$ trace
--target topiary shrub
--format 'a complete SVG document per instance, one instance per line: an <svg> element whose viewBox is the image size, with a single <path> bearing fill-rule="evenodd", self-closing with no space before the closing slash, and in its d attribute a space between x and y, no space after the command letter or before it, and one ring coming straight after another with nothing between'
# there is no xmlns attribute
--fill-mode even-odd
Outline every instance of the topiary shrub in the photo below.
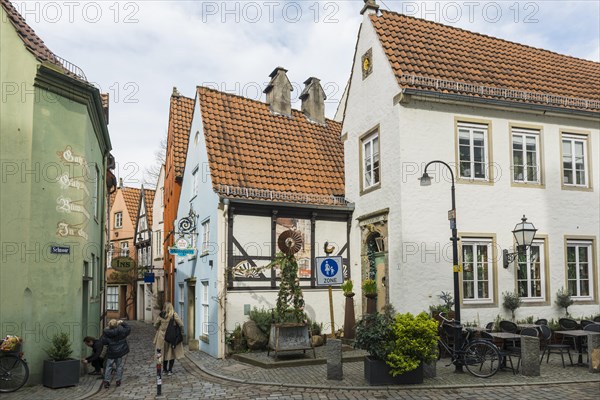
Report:
<svg viewBox="0 0 600 400"><path fill-rule="evenodd" d="M44 349L44 350L52 360L57 361L61 361L68 360L73 352L68 334L63 332L54 335L51 340L51 346Z"/></svg>
<svg viewBox="0 0 600 400"><path fill-rule="evenodd" d="M571 294L562 287L557 291L556 296L555 304L565 309L565 313L567 317L569 316L568 309L568 307L572 305L574 302L572 298L571 299Z"/></svg>
<svg viewBox="0 0 600 400"><path fill-rule="evenodd" d="M519 308L522 304L522 301L517 292L503 292L503 304L504 308L510 310L512 315L512 321L516 320L515 319L515 310Z"/></svg>
<svg viewBox="0 0 600 400"><path fill-rule="evenodd" d="M397 376L404 373L415 370L420 364L435 360L438 337L438 322L423 312L415 316L410 313L396 315L392 328L394 340L391 352L387 356L386 362L391 368L390 372L392 376Z"/></svg>

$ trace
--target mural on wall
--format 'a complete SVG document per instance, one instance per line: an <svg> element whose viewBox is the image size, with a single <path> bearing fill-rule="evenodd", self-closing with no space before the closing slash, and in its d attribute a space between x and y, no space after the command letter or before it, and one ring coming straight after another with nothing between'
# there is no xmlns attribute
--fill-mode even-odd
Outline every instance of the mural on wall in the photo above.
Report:
<svg viewBox="0 0 600 400"><path fill-rule="evenodd" d="M56 152L64 165L68 167L66 172L57 178L57 182L60 187L66 194L59 196L56 200L57 205L56 208L57 212L68 215L76 213L84 216L84 221L78 224L74 224L62 217L57 224L56 235L60 237L81 237L87 240L89 236L85 230L91 216L84 203L92 201L88 187L89 179L91 176L89 165L87 161L84 157L73 152L72 147L68 145L64 150ZM84 192L80 200L74 200L70 195L75 194L71 191ZM76 175L75 171L75 167L81 167L81 173ZM93 186L98 184L92 179Z"/></svg>

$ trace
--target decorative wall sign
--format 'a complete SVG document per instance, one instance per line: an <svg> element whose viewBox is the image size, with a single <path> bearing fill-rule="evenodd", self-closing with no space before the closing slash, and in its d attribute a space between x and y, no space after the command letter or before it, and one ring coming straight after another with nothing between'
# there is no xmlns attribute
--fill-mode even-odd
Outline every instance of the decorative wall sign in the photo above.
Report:
<svg viewBox="0 0 600 400"><path fill-rule="evenodd" d="M361 58L361 64L362 76L363 80L367 78L372 72L373 70L372 49L369 49Z"/></svg>
<svg viewBox="0 0 600 400"><path fill-rule="evenodd" d="M77 204L73 203L71 199L61 196L57 199L57 205L56 209L60 212L65 213L77 212L85 215L88 220L90 219L90 213L86 210L84 206Z"/></svg>
<svg viewBox="0 0 600 400"><path fill-rule="evenodd" d="M57 229L56 234L61 237L71 237L69 236L81 237L87 240L89 239L88 235L82 228L77 226L71 225L64 221L60 221L57 225Z"/></svg>
<svg viewBox="0 0 600 400"><path fill-rule="evenodd" d="M66 173L58 178L58 182L63 190L71 188L82 190L89 196L90 194L88 189L84 181L80 180L82 178L70 178Z"/></svg>
<svg viewBox="0 0 600 400"><path fill-rule="evenodd" d="M117 257L112 259L111 263L111 267L117 271L120 272L128 272L132 270L135 266L135 262L132 258L128 257Z"/></svg>
<svg viewBox="0 0 600 400"><path fill-rule="evenodd" d="M180 219L178 226L179 232L179 233L186 234L188 234L194 232L196 228L194 218L191 216Z"/></svg>

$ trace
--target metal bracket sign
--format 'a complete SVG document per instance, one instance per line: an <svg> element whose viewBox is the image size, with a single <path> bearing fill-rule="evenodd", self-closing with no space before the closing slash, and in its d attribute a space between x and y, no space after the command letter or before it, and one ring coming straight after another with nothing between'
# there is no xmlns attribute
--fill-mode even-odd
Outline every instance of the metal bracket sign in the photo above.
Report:
<svg viewBox="0 0 600 400"><path fill-rule="evenodd" d="M329 257L316 257L315 261L316 261L315 265L317 266L317 286L340 286L343 282L342 256L331 256Z"/></svg>

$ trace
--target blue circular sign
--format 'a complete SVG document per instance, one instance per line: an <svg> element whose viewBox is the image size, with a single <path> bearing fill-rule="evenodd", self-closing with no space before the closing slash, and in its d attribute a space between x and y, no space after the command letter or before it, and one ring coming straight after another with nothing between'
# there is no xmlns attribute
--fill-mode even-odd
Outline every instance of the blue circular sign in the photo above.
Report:
<svg viewBox="0 0 600 400"><path fill-rule="evenodd" d="M325 259L321 264L321 271L324 276L328 277L332 277L336 275L338 273L339 267L336 261L332 259Z"/></svg>

